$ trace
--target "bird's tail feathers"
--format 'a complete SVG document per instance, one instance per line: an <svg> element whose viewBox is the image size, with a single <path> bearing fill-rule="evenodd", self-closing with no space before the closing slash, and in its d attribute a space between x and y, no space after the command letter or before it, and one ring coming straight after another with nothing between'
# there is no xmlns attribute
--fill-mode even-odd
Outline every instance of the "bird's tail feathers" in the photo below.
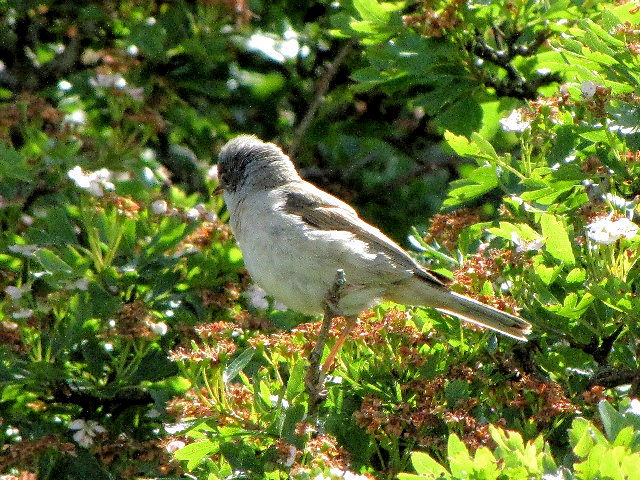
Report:
<svg viewBox="0 0 640 480"><path fill-rule="evenodd" d="M430 306L442 312L472 323L485 327L520 341L526 341L531 329L530 323L518 317L482 303L476 300L449 290L445 287L431 284L427 282L420 282L420 292L405 289L401 294L405 301L397 300L401 303Z"/></svg>

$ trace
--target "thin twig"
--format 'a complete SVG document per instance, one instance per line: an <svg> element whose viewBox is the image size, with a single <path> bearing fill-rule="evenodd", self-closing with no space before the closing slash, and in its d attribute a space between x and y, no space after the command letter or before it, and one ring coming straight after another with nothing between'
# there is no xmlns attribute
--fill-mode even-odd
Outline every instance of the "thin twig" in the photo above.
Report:
<svg viewBox="0 0 640 480"><path fill-rule="evenodd" d="M289 154L294 157L303 137L310 125L324 99L325 95L329 89L330 83L336 74L341 64L343 63L351 49L355 44L354 39L344 44L331 64L330 63L323 75L318 80L316 86L316 90L314 98L308 108L306 113L296 129L289 149Z"/></svg>
<svg viewBox="0 0 640 480"><path fill-rule="evenodd" d="M313 416L317 411L319 404L323 397L323 387L325 375L320 366L323 351L330 329L333 318L339 315L338 306L342 291L346 281L344 270L340 269L336 273L334 283L324 299L324 315L322 325L315 345L309 357L310 364L305 381L306 389L309 396L309 415Z"/></svg>

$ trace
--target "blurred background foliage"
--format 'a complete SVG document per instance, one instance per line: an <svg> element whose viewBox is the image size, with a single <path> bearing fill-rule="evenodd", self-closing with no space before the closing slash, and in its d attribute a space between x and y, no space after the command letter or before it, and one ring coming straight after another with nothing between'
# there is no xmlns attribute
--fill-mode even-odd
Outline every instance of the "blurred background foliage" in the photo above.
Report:
<svg viewBox="0 0 640 480"><path fill-rule="evenodd" d="M393 478L401 471L403 478L634 478L640 450L638 288L638 204L640 170L639 95L640 7L635 2L422 0L405 2L351 1L0 1L0 289L0 474L9 479L183 478L186 471L200 478ZM220 146L240 132L278 143L293 156L304 177L354 205L363 216L412 250L418 259L453 280L453 288L508 310L517 309L536 325L530 342L523 346L486 332L461 329L459 323L429 310L386 304L364 315L339 357L327 385L327 399L310 417L303 373L319 326L287 310L251 284L225 222L227 215L216 187L215 162Z"/></svg>

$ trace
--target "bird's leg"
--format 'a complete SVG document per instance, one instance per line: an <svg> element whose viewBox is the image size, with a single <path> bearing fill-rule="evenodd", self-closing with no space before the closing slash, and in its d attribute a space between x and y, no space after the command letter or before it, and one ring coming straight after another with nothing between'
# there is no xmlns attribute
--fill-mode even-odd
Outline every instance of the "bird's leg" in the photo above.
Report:
<svg viewBox="0 0 640 480"><path fill-rule="evenodd" d="M322 396L325 373L324 366L321 370L320 365L325 344L330 330L332 319L339 314L338 304L346 281L345 272L341 269L336 272L336 276L333 285L325 297L324 302L324 315L322 325L315 345L309 357L310 365L305 380L306 389L309 395L309 415L315 415Z"/></svg>
<svg viewBox="0 0 640 480"><path fill-rule="evenodd" d="M351 331L356 324L357 316L345 316L346 323L340 335L336 341L333 347L321 368L321 373L326 376L326 374L333 363L337 354Z"/></svg>

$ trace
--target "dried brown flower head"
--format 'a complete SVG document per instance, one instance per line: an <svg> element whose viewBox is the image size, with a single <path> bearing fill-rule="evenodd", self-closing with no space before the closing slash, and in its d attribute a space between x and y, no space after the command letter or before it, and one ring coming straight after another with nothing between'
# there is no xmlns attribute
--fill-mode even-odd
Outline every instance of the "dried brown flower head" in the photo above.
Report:
<svg viewBox="0 0 640 480"><path fill-rule="evenodd" d="M449 214L437 214L433 216L429 230L425 240L428 243L435 241L444 246L450 251L454 251L457 246L458 237L464 228L477 223L481 221L481 214L479 210L475 209L468 209L464 208L455 211Z"/></svg>

